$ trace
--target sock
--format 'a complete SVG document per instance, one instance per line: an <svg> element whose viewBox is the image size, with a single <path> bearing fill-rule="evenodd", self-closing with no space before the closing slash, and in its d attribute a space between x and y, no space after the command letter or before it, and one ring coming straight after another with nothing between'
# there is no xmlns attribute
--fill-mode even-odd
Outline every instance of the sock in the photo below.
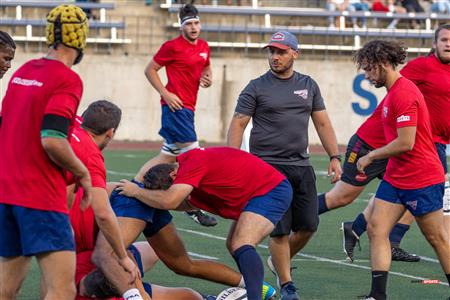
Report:
<svg viewBox="0 0 450 300"><path fill-rule="evenodd" d="M322 193L324 194L319 194L318 197L319 215L324 213L328 211L330 211L329 210L326 204L326 193Z"/></svg>
<svg viewBox="0 0 450 300"><path fill-rule="evenodd" d="M448 281L450 287L450 274L446 274L447 281Z"/></svg>
<svg viewBox="0 0 450 300"><path fill-rule="evenodd" d="M289 281L281 285L281 289L282 288L289 284L292 284L292 281Z"/></svg>
<svg viewBox="0 0 450 300"><path fill-rule="evenodd" d="M391 247L399 247L401 241L407 231L409 230L410 226L405 224L397 223L391 231L389 236L390 244L391 242Z"/></svg>
<svg viewBox="0 0 450 300"><path fill-rule="evenodd" d="M386 288L388 276L388 272L386 271L372 271L372 284L371 291L369 296L370 296L378 300L385 300L387 299Z"/></svg>
<svg viewBox="0 0 450 300"><path fill-rule="evenodd" d="M353 222L352 229L358 236L359 238L367 229L367 223L366 221L363 213L360 213Z"/></svg>
<svg viewBox="0 0 450 300"><path fill-rule="evenodd" d="M247 299L260 299L262 294L262 290L264 275L264 268L263 263L256 250L253 246L249 245L244 245L234 251L233 256L238 265L239 269L243 275L247 293Z"/></svg>
<svg viewBox="0 0 450 300"><path fill-rule="evenodd" d="M121 296L125 299L123 300L143 300L143 299L138 289L134 288L128 290Z"/></svg>
<svg viewBox="0 0 450 300"><path fill-rule="evenodd" d="M245 283L244 278L242 275L239 283L238 286L238 287L243 288L245 288Z"/></svg>

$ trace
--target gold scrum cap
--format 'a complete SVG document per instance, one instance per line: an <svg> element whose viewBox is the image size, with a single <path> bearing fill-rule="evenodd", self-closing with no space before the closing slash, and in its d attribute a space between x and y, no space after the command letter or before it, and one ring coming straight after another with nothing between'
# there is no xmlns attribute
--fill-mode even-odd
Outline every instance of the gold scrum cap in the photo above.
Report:
<svg viewBox="0 0 450 300"><path fill-rule="evenodd" d="M49 46L55 45L60 43L64 45L75 49L82 50L86 47L86 42L89 26L88 19L82 9L74 5L67 4L63 4L52 9L47 15L46 36L46 41Z"/></svg>

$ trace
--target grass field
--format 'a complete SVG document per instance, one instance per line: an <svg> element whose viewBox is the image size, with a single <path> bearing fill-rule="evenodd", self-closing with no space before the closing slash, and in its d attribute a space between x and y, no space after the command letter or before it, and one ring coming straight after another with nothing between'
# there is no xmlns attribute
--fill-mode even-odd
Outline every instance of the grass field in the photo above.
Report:
<svg viewBox="0 0 450 300"><path fill-rule="evenodd" d="M365 235L361 240L362 252L356 252L356 261L352 264L346 262L342 249L340 225L342 220L350 220L366 206L368 198L376 190L377 182L373 182L366 190L365 193L350 206L322 215L319 230L308 245L294 260L292 264L296 268L292 274L303 300L314 299L356 299L361 295L367 294L370 288L370 265L367 239ZM436 279L447 282L432 249L421 235L415 223L402 241L402 247L423 257L420 263L409 263L393 262L388 287L390 299L446 299L449 295L449 288L446 283L426 285L413 282L420 279ZM220 224L212 228L204 228L189 219L181 213L174 212L174 221L187 248L193 257L206 256L234 267L235 264L225 248L224 241L228 229L229 221L220 218ZM105 156L108 172L108 180L116 180L133 177L139 168L154 152L122 151L106 151ZM226 287L201 280L178 276L170 271L162 264L158 263L155 268L145 275L144 280L164 286L187 286L207 294L217 294ZM19 299L39 299L39 272L35 261L24 285ZM328 157L316 155L312 157L312 162L316 170L318 191L328 191L331 187L325 173ZM258 250L265 263L268 256L267 243L265 240ZM265 279L275 287L275 278L266 267Z"/></svg>

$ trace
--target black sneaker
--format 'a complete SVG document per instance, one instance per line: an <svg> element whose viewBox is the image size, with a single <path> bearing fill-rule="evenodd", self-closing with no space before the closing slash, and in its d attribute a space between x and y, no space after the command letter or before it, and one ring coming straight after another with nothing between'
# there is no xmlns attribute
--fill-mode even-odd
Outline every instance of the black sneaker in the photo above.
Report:
<svg viewBox="0 0 450 300"><path fill-rule="evenodd" d="M215 217L211 216L202 210L198 210L194 211L184 212L197 223L203 226L207 227L211 227L217 225L218 222L217 221Z"/></svg>
<svg viewBox="0 0 450 300"><path fill-rule="evenodd" d="M359 238L356 234L352 229L352 222L342 222L341 225L341 229L343 232L343 249L346 254L349 261L349 262L353 262L354 260L353 256L354 254L354 249L357 243L360 251L361 251L360 242L359 243Z"/></svg>
<svg viewBox="0 0 450 300"><path fill-rule="evenodd" d="M391 249L392 257L392 261L414 262L419 262L421 257L415 254L411 254L399 247L392 247Z"/></svg>
<svg viewBox="0 0 450 300"><path fill-rule="evenodd" d="M300 296L296 293L297 289L293 283L294 282L289 282L282 287L280 291L281 296L280 300L300 300Z"/></svg>

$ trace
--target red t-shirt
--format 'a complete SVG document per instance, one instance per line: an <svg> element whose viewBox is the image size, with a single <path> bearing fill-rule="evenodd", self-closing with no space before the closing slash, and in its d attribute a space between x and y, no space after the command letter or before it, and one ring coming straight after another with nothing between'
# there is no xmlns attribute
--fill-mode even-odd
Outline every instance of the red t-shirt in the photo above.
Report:
<svg viewBox="0 0 450 300"><path fill-rule="evenodd" d="M60 61L45 59L43 58L29 61L19 68L12 76L5 96L2 103L0 133L0 203L22 206L35 209L67 213L66 186L62 169L52 162L41 144L41 134L42 122L44 114L55 114L73 120L81 98L83 89L81 80L78 75Z"/></svg>
<svg viewBox="0 0 450 300"><path fill-rule="evenodd" d="M237 149L226 147L214 147L206 149L202 148L191 150L177 157L179 163L179 167L174 184L187 184L194 187L189 201L192 205L223 217L231 219L238 219L241 212L248 202L250 200L255 197L264 195L269 192L281 182L285 177L271 166L255 156L246 152Z"/></svg>
<svg viewBox="0 0 450 300"><path fill-rule="evenodd" d="M417 189L444 182L444 173L442 165L438 157L432 138L428 109L422 95L416 86L412 82L405 78L401 77L394 84L388 92L384 99L384 103L382 113L382 122L387 143L389 143L397 138L397 129L399 128L412 126L416 127L415 143L412 150L397 156L390 157L383 180L385 180L397 188L404 189Z"/></svg>
<svg viewBox="0 0 450 300"><path fill-rule="evenodd" d="M374 0L372 4L372 11L377 12L389 12L389 7L385 5L384 4L381 0Z"/></svg>
<svg viewBox="0 0 450 300"><path fill-rule="evenodd" d="M166 86L167 90L177 95L183 102L184 107L195 112L195 109L201 74L205 67L210 66L210 50L207 42L198 38L196 44L192 44L180 35L179 37L164 43L153 58L156 63L166 68L168 82ZM164 100L161 97L161 104L165 104Z"/></svg>
<svg viewBox="0 0 450 300"><path fill-rule="evenodd" d="M425 57L420 57L410 61L400 72L405 77L415 83L424 96L429 112L432 131L434 141L444 144L450 143L450 65L441 63L436 56L433 54Z"/></svg>
<svg viewBox="0 0 450 300"><path fill-rule="evenodd" d="M381 114L384 100L382 100L376 108L372 115L357 129L356 135L360 138L367 144L374 149L382 147L386 145L386 140L384 134L383 128L381 125Z"/></svg>

